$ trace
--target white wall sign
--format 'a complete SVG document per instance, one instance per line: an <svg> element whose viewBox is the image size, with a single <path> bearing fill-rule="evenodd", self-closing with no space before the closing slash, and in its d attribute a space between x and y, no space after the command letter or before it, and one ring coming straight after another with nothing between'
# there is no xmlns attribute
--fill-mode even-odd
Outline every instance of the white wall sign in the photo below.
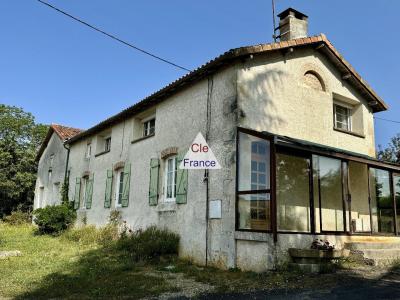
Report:
<svg viewBox="0 0 400 300"><path fill-rule="evenodd" d="M222 215L222 201L218 199L219 200L211 200L209 204L209 218L212 219L221 219Z"/></svg>

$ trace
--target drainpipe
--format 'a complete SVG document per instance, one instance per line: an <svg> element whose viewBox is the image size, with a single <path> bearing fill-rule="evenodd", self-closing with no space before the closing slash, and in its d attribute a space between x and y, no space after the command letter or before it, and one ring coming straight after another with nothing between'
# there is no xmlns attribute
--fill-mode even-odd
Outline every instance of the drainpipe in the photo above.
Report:
<svg viewBox="0 0 400 300"><path fill-rule="evenodd" d="M206 113L206 132L205 139L208 144L209 141L209 137L211 125L211 100L213 89L213 84L214 84L212 76L209 76L207 82L208 88L207 92ZM206 230L205 235L206 241L206 252L205 265L208 266L209 238L209 217L208 213L209 209L209 171L210 170L206 169L204 174L204 178L203 180L206 184L206 213L205 217L206 221Z"/></svg>
<svg viewBox="0 0 400 300"><path fill-rule="evenodd" d="M68 175L69 155L70 157L70 147L68 146L67 148L66 144L67 146L66 142L68 141L68 139L64 141L63 146L67 151L67 155L65 171L64 180L64 189L67 185ZM67 189L67 199L69 195L68 196L69 190L69 186Z"/></svg>

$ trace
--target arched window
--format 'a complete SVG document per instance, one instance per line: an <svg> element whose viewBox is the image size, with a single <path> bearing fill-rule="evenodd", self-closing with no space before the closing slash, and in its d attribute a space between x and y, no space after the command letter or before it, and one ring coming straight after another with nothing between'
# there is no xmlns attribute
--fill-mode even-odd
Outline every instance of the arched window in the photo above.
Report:
<svg viewBox="0 0 400 300"><path fill-rule="evenodd" d="M325 91L325 85L320 75L314 71L310 71L312 70L305 72L303 80L306 85L316 90L321 91Z"/></svg>

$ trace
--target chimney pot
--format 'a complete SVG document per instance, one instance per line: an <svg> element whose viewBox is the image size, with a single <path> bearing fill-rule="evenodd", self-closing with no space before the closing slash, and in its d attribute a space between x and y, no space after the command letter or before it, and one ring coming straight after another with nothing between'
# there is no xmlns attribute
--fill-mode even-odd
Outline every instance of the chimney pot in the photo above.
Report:
<svg viewBox="0 0 400 300"><path fill-rule="evenodd" d="M308 16L292 8L289 8L277 15L280 19L279 24L279 36L281 41L286 41L299 38L303 38L308 36Z"/></svg>

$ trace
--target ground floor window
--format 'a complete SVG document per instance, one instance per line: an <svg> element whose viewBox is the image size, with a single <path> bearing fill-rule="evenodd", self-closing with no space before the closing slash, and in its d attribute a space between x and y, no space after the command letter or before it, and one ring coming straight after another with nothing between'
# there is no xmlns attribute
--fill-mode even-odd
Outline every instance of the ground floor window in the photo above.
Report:
<svg viewBox="0 0 400 300"><path fill-rule="evenodd" d="M178 157L174 156L170 156L172 157L168 157L165 161L165 173L164 178L165 196L165 201L170 202L175 201L176 195L176 182L177 166L176 162Z"/></svg>
<svg viewBox="0 0 400 300"><path fill-rule="evenodd" d="M238 228L246 230L268 231L271 230L271 218L270 175L271 171L270 166L270 141L263 138L242 132L240 131L238 145L239 150L238 179L238 193L237 204Z"/></svg>
<svg viewBox="0 0 400 300"><path fill-rule="evenodd" d="M122 205L123 189L124 183L124 173L123 169L119 169L117 173L116 187L115 188L116 194L116 205L117 207L121 207Z"/></svg>
<svg viewBox="0 0 400 300"><path fill-rule="evenodd" d="M282 231L301 232L311 232L310 203L310 159L308 158L289 154L277 153L276 158L277 190L276 188L277 206L277 222L278 230Z"/></svg>
<svg viewBox="0 0 400 300"><path fill-rule="evenodd" d="M81 202L81 206L84 210L86 208L87 198L88 196L86 190L87 192L88 181L88 177L83 177L82 180L81 189L82 189L80 193L82 199Z"/></svg>
<svg viewBox="0 0 400 300"><path fill-rule="evenodd" d="M390 174L388 171L374 168L370 168L370 181L371 213L373 228L373 232L390 233L394 233L394 212L393 201L391 193L390 180Z"/></svg>
<svg viewBox="0 0 400 300"><path fill-rule="evenodd" d="M368 166L364 164L350 161L349 164L349 186L351 197L348 207L349 211L350 227L350 231L356 233L367 233L371 232L371 223L369 201L368 170Z"/></svg>
<svg viewBox="0 0 400 300"><path fill-rule="evenodd" d="M314 145L301 147L298 139L289 144L287 137L280 139L276 136L266 133L259 133L240 128L238 132L237 157L236 224L237 230L271 231L275 234L280 232L362 234L381 234L392 235L400 233L400 167L343 153L336 153L329 149L325 152Z"/></svg>
<svg viewBox="0 0 400 300"><path fill-rule="evenodd" d="M314 200L319 208L317 212L319 215L319 223L316 228L317 232L344 232L345 228L344 221L345 216L344 213L344 200L342 180L343 176L342 169L342 160L321 156L313 155L313 169L314 177L317 182L316 187L316 194Z"/></svg>
<svg viewBox="0 0 400 300"><path fill-rule="evenodd" d="M393 188L395 200L396 207L397 223L397 230L400 231L400 174L395 174L397 173L393 174Z"/></svg>

